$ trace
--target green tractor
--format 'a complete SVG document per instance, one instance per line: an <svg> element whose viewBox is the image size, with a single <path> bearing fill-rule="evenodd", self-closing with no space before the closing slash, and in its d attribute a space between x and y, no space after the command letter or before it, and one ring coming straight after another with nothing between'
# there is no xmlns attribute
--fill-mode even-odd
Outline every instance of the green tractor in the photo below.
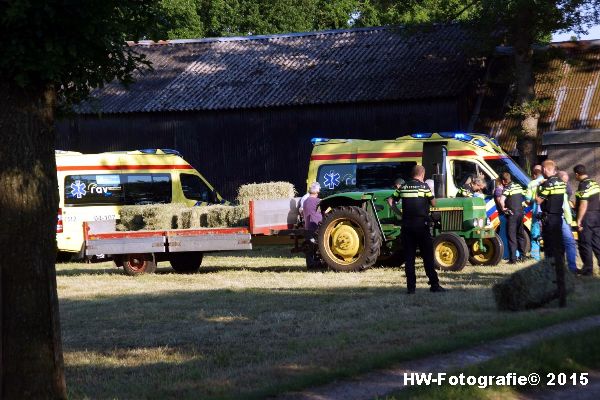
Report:
<svg viewBox="0 0 600 400"><path fill-rule="evenodd" d="M337 271L357 271L368 268L378 263L384 265L397 266L403 263L403 255L402 244L400 240L401 220L391 209L386 200L393 193L392 189L372 192L350 192L335 194L324 199L321 203L321 209L326 211L317 238L320 256L329 267ZM491 226L486 226L485 201L479 198L440 198L432 211L434 246L434 258L437 269L452 271L462 270L468 261L476 265L495 265L500 262L503 252L503 243Z"/></svg>
<svg viewBox="0 0 600 400"><path fill-rule="evenodd" d="M390 266L400 266L404 262L402 244L400 239L401 225L401 218L394 213L386 200L395 192L391 189L373 189L361 191L339 191L329 195L320 202L324 217L318 232L317 241L320 257L327 266L336 271L357 271L368 268L376 264ZM484 199L475 197L469 198L446 198L445 171L447 148L443 142L423 145L423 163L435 183L436 207L431 209L432 215L432 234L434 242L434 258L436 266L439 270L454 271L462 270L468 261L474 265L496 265L501 261L504 251L504 244L488 221ZM357 163L365 178L358 178L371 183L383 164L384 169L402 167L401 163L391 164ZM390 175L387 182L391 183L395 177ZM364 182L353 182L357 187ZM413 162L407 168L417 163Z"/></svg>

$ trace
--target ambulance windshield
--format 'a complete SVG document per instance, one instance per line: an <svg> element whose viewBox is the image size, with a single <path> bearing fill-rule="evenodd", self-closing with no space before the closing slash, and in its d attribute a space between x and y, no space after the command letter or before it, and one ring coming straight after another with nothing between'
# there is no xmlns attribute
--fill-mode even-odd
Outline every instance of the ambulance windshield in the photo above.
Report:
<svg viewBox="0 0 600 400"><path fill-rule="evenodd" d="M520 184L522 186L526 188L531 179L528 176L525 171L522 170L520 166L515 163L510 157L504 157L506 158L494 159L486 159L486 161L491 168L500 176L503 172L509 172L511 175L513 180Z"/></svg>

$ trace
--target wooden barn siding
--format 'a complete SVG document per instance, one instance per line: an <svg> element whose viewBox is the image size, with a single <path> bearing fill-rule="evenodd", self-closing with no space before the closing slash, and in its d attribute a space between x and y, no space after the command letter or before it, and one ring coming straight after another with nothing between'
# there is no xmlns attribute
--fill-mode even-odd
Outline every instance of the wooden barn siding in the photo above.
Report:
<svg viewBox="0 0 600 400"><path fill-rule="evenodd" d="M406 132L466 129L467 120L455 98L419 102L310 106L263 109L218 111L156 113L116 114L97 116L81 116L72 120L62 121L57 124L57 148L91 153L96 152L150 148L175 148L210 181L227 198L234 198L238 187L243 183L279 180L291 181L301 193L305 190L308 164L312 147L309 140L313 137L380 139L394 138Z"/></svg>
<svg viewBox="0 0 600 400"><path fill-rule="evenodd" d="M576 189L578 184L575 180L573 170L574 166L578 164L585 165L588 173L593 179L600 180L600 143L586 144L578 143L567 145L557 146L551 145L547 147L548 158L556 162L559 169L564 170L569 173L570 178L569 182L572 188Z"/></svg>

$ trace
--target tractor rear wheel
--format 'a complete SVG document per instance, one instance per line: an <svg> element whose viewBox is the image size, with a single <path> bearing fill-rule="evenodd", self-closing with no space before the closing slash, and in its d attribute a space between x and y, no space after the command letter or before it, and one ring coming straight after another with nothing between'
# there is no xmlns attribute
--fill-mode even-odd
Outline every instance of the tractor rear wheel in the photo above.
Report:
<svg viewBox="0 0 600 400"><path fill-rule="evenodd" d="M480 241L477 239L470 240L468 244L469 248L469 262L473 265L480 265L495 266L501 262L504 252L504 245L502 240L497 233L494 238L486 238L482 240L485 249L484 252L480 246Z"/></svg>
<svg viewBox="0 0 600 400"><path fill-rule="evenodd" d="M446 233L442 233L433 239L434 255L434 263L436 268L445 271L461 271L465 266L469 255L469 251L466 243L464 239L455 233L448 232Z"/></svg>
<svg viewBox="0 0 600 400"><path fill-rule="evenodd" d="M334 209L325 216L318 233L319 252L323 260L331 269L341 272L359 271L370 267L375 264L380 253L381 241L381 235L376 221L366 210L355 206L342 206Z"/></svg>

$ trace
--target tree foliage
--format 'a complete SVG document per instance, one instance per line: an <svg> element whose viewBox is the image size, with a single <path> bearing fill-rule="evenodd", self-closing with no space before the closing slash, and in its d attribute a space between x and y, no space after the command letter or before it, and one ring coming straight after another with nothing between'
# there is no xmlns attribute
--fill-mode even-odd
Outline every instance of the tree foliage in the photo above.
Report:
<svg viewBox="0 0 600 400"><path fill-rule="evenodd" d="M76 101L86 96L91 88L100 86L117 78L126 83L131 81L131 73L139 66L145 63L143 56L135 53L123 43L127 40L135 40L148 36L159 37L159 18L162 11L156 0L88 0L84 2L73 0L17 0L13 1L0 1L0 35L3 39L0 69L4 78L14 82L23 88L40 88L50 84L56 88L59 96L65 99Z"/></svg>
<svg viewBox="0 0 600 400"><path fill-rule="evenodd" d="M360 15L361 24L376 25L380 20L369 18L373 14L370 1L358 0L162 0L161 4L163 11L162 28L169 39L248 35L254 35L348 28L354 25Z"/></svg>

